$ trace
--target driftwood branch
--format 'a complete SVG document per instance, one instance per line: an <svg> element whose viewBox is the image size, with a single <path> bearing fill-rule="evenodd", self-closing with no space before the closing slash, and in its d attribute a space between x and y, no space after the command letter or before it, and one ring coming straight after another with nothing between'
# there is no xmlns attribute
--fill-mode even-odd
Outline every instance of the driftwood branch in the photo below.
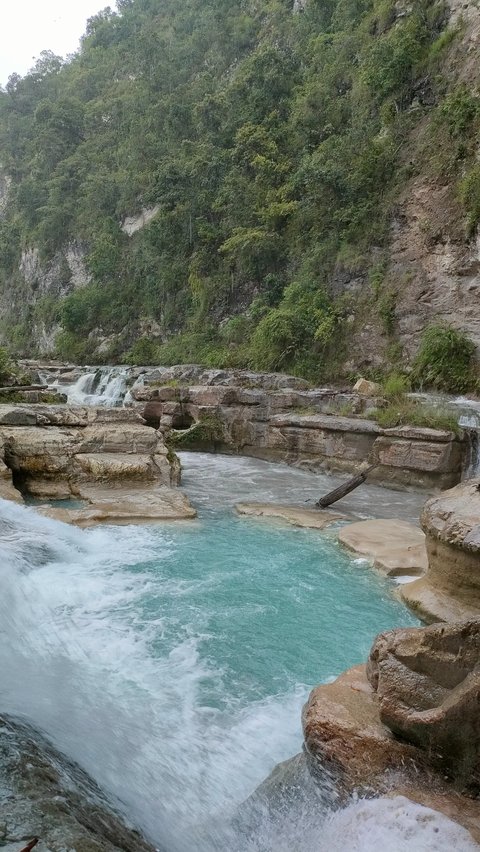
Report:
<svg viewBox="0 0 480 852"><path fill-rule="evenodd" d="M321 508L326 508L341 499L359 486L364 483L369 473L379 465L374 464L370 466L345 483L339 486L317 501L316 507Z"/></svg>
<svg viewBox="0 0 480 852"><path fill-rule="evenodd" d="M20 850L20 852L32 852L30 851L37 845L39 841L39 837L34 837L27 845Z"/></svg>

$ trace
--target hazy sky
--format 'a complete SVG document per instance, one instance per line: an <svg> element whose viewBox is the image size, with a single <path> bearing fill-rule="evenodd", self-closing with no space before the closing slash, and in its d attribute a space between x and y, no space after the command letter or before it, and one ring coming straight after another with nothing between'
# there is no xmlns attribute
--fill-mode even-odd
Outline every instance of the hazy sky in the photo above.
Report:
<svg viewBox="0 0 480 852"><path fill-rule="evenodd" d="M32 66L42 50L51 50L55 53L64 57L77 49L79 40L85 29L86 19L108 5L115 6L114 0L61 0L0 0L0 85L5 83L12 72L17 72L23 75Z"/></svg>

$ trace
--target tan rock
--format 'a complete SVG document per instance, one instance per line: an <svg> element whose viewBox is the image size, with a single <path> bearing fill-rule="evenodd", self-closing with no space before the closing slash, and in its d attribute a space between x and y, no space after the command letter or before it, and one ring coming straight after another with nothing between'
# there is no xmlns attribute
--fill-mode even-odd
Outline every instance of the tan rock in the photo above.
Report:
<svg viewBox="0 0 480 852"><path fill-rule="evenodd" d="M374 567L390 576L413 575L421 575L426 571L428 566L424 535L420 529L407 521L378 519L378 520L361 521L344 527L339 531L338 538L340 542L350 550L373 561Z"/></svg>
<svg viewBox="0 0 480 852"><path fill-rule="evenodd" d="M480 790L480 619L470 621L436 625L422 629L399 629L380 634L372 647L367 667L367 676L378 696L380 719L397 736L420 747L428 756L429 762L457 782L459 786Z"/></svg>
<svg viewBox="0 0 480 852"><path fill-rule="evenodd" d="M13 502L22 503L23 499L21 494L13 485L11 472L4 463L0 460L0 499L8 500Z"/></svg>
<svg viewBox="0 0 480 852"><path fill-rule="evenodd" d="M365 379L361 378L354 384L353 390L358 393L368 396L376 396L381 392L381 388L379 384Z"/></svg>
<svg viewBox="0 0 480 852"><path fill-rule="evenodd" d="M125 480L145 482L155 480L158 476L158 469L152 457L144 454L126 453L84 453L75 455L74 460L76 478L83 475L83 478L96 481L104 481Z"/></svg>
<svg viewBox="0 0 480 852"><path fill-rule="evenodd" d="M45 428L17 426L19 427L2 427L0 435L5 445L5 457L9 467L22 474L41 477L57 475L65 475L69 472L70 460L75 452L77 444L77 440L75 431L55 427Z"/></svg>
<svg viewBox="0 0 480 852"><path fill-rule="evenodd" d="M78 432L78 443L76 453L128 453L153 454L157 452L159 441L158 437L153 429L139 423L128 424L120 423L109 423L105 424L96 424L88 427Z"/></svg>
<svg viewBox="0 0 480 852"><path fill-rule="evenodd" d="M84 425L65 427L49 424L32 426L0 425L0 442L8 466L22 478L28 491L36 496L53 498L70 494L70 485L77 480L126 480L151 482L155 481L159 484L176 484L179 480L179 465L173 453L168 453L162 435L146 425L143 420L131 412L126 419L121 414L118 423L111 421L109 410L79 409L80 413L76 420ZM65 409L64 414L75 413L75 409Z"/></svg>
<svg viewBox="0 0 480 852"><path fill-rule="evenodd" d="M333 683L322 685L312 691L304 708L302 720L306 748L322 765L328 768L350 789L372 784L374 779L382 776L386 771L415 761L416 751L414 747L397 741L389 730L380 721L377 698L366 676L365 666L357 666L340 675Z"/></svg>
<svg viewBox="0 0 480 852"><path fill-rule="evenodd" d="M119 524L144 523L160 520L185 520L195 518L197 514L184 493L165 486L155 487L129 486L127 487L116 487L78 486L75 495L89 504L85 508L75 509L62 509L47 507L42 507L39 511L46 516L82 527L86 527L103 522Z"/></svg>
<svg viewBox="0 0 480 852"><path fill-rule="evenodd" d="M281 519L294 526L318 529L322 529L345 517L340 514L333 513L322 510L317 510L305 509L294 506L284 506L273 504L251 503L239 503L235 505L236 511L241 515L251 517L259 517Z"/></svg>
<svg viewBox="0 0 480 852"><path fill-rule="evenodd" d="M405 602L426 621L450 621L457 618L480 616L480 495L478 480L468 480L428 501L425 505L421 519L422 527L425 532L429 566L425 577L401 589L401 595Z"/></svg>
<svg viewBox="0 0 480 852"><path fill-rule="evenodd" d="M374 450L374 458L379 465L431 473L453 473L461 469L462 451L462 444L458 441L452 440L445 442L444 438L446 433L440 432L438 441L428 441L423 438L417 440L411 439L403 439L399 436L386 436L380 437L376 440Z"/></svg>
<svg viewBox="0 0 480 852"><path fill-rule="evenodd" d="M442 775L430 767L426 753L414 745L398 740L381 721L378 699L366 677L365 667L359 666L344 673L332 683L320 686L312 691L303 712L303 726L307 752L313 759L313 766L324 780L325 769L332 775L338 791L348 796L353 792L368 795L406 796L410 800L439 811L465 827L480 841L480 811L478 802L452 788Z"/></svg>

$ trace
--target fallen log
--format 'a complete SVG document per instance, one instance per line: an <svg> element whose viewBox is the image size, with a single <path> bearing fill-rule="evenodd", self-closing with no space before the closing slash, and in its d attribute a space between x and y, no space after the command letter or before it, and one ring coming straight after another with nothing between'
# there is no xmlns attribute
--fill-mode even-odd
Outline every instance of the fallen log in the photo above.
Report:
<svg viewBox="0 0 480 852"><path fill-rule="evenodd" d="M38 843L40 838L36 837L32 839L32 841L25 846L20 852L31 852Z"/></svg>
<svg viewBox="0 0 480 852"><path fill-rule="evenodd" d="M364 483L370 472L375 469L378 465L375 464L370 466L345 483L339 486L317 501L315 505L316 507L324 509L341 499L359 486Z"/></svg>

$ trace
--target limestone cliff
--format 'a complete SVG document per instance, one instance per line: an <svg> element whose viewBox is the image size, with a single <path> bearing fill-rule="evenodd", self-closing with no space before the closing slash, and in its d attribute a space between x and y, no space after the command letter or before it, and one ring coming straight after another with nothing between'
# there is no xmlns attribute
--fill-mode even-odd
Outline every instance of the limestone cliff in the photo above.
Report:
<svg viewBox="0 0 480 852"><path fill-rule="evenodd" d="M79 55L66 65L47 55L24 80L12 79L0 96L0 338L20 353L62 354L74 360L120 359L140 337L159 345L181 333L180 350L161 351L165 363L190 360L245 366L341 375L364 367L393 369L412 360L425 327L440 319L464 331L480 350L480 321L477 308L480 279L477 140L480 118L478 47L480 36L480 11L474 0L440 2L332 4L329 13L313 2L246 3L241 12L220 11L214 3L151 3L149 13L135 0L91 21ZM175 32L176 46L166 62L162 32Z"/></svg>

